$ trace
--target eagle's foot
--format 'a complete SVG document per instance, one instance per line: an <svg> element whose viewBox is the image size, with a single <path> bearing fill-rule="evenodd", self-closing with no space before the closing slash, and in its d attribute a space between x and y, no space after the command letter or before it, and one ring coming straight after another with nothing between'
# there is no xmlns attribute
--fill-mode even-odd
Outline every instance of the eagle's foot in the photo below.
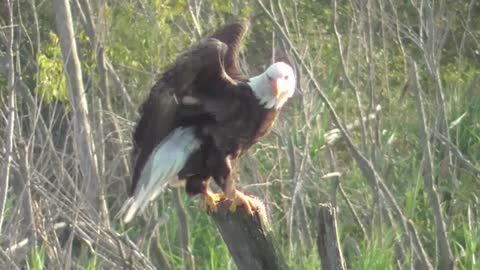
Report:
<svg viewBox="0 0 480 270"><path fill-rule="evenodd" d="M212 212L216 212L218 209L218 203L226 199L225 195L222 193L214 193L210 191L207 190L207 191L203 193L205 201L208 211Z"/></svg>
<svg viewBox="0 0 480 270"><path fill-rule="evenodd" d="M230 212L235 212L236 210L239 206L243 206L245 210L249 215L253 215L257 210L263 206L262 202L255 198L245 194L237 190L236 189L235 195L229 208Z"/></svg>

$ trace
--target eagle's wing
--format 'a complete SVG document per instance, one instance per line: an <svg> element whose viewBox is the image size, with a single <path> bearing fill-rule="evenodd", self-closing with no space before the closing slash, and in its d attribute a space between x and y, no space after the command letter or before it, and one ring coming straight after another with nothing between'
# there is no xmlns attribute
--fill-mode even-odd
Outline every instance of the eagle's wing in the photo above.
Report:
<svg viewBox="0 0 480 270"><path fill-rule="evenodd" d="M173 131L177 117L177 112L181 109L182 99L186 96L190 96L194 89L194 81L198 73L205 69L217 68L219 60L225 53L226 47L224 44L215 40L206 40L193 48L193 49L179 56L173 66L163 73L161 77L153 87L148 97L142 105L140 109L140 117L133 133L133 157L135 162L132 183L131 194L136 190L139 177L144 166L153 150Z"/></svg>
<svg viewBox="0 0 480 270"><path fill-rule="evenodd" d="M227 50L224 57L223 64L224 70L226 74L230 79L237 80L241 80L246 79L245 75L242 71L238 60L239 58L240 47L245 36L249 28L249 21L239 21L228 25L218 30L209 37L210 38L216 39L223 43L227 45Z"/></svg>
<svg viewBox="0 0 480 270"><path fill-rule="evenodd" d="M175 63L167 70L163 74L153 87L149 96L140 108L140 118L133 134L133 154L135 163L133 172L131 194L140 189L138 182L143 169L154 149L176 128L175 124L178 119L180 113L187 113L191 116L193 115L210 114L203 106L191 106L183 104L189 101L184 99L195 96L202 91L210 91L208 87L199 86L197 78L201 77L202 81L221 80L224 86L233 85L242 78L237 58L240 44L248 28L248 22L237 22L226 26L200 42L190 50L178 56Z"/></svg>

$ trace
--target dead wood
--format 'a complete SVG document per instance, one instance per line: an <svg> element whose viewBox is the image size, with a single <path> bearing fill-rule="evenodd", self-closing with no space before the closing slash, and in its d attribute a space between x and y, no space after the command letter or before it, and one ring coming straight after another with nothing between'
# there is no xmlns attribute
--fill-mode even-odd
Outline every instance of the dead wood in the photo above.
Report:
<svg viewBox="0 0 480 270"><path fill-rule="evenodd" d="M99 192L100 180L98 173L97 162L95 154L95 145L92 139L90 123L88 117L88 109L82 77L82 72L78 55L72 18L70 5L69 1L59 0L54 3L57 31L59 36L61 48L68 88L68 94L72 105L73 113L75 149L77 153L81 170L84 178L83 187L88 200L98 214L100 193Z"/></svg>
<svg viewBox="0 0 480 270"><path fill-rule="evenodd" d="M269 223L266 216L264 207L251 217L241 208L232 213L229 209L230 204L227 200L219 203L217 212L210 213L217 226L224 241L227 245L231 255L237 266L238 270L245 270L288 269L284 260L277 246L275 246L271 232Z"/></svg>
<svg viewBox="0 0 480 270"><path fill-rule="evenodd" d="M319 211L319 230L318 232L317 243L319 255L321 261L322 269L329 270L346 269L345 262L343 258L342 252L338 238L337 231L336 213L334 208L329 204L321 204Z"/></svg>

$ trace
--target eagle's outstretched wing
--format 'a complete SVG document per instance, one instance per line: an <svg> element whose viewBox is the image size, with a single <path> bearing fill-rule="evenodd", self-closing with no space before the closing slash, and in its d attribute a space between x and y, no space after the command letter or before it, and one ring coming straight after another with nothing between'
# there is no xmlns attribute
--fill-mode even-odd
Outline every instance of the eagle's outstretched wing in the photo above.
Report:
<svg viewBox="0 0 480 270"><path fill-rule="evenodd" d="M241 42L248 28L248 22L237 22L226 26L216 32L209 37L201 41L190 50L180 55L169 69L165 71L153 87L149 96L140 108L140 117L133 135L133 157L135 162L132 182L131 195L148 183L138 183L143 169L154 149L174 130L179 112L194 114L209 114L202 106L191 106L187 108L190 102L189 97L196 95L198 91L210 91L206 88L197 86L199 77L204 81L224 80L224 82L234 84L237 80L241 80L245 77L240 70L237 58ZM165 182L170 179L161 179Z"/></svg>
<svg viewBox="0 0 480 270"><path fill-rule="evenodd" d="M209 37L210 38L216 39L223 43L227 45L227 51L225 54L223 63L224 69L227 75L234 80L241 80L246 79L245 75L241 70L239 62L239 57L240 47L245 36L249 28L249 21L240 21L228 25L218 30Z"/></svg>

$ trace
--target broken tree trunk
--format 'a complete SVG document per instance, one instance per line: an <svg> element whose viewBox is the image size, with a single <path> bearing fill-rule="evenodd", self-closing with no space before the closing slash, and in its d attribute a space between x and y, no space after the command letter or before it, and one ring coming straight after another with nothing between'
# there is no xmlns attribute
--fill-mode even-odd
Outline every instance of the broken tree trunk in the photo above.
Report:
<svg viewBox="0 0 480 270"><path fill-rule="evenodd" d="M223 201L218 204L218 211L210 213L217 226L224 241L227 245L231 255L234 260L238 270L256 270L279 269L279 270L288 269L284 260L280 252L274 243L269 223L266 216L264 207L252 216L248 215L243 208L239 208L234 212L229 211L230 202Z"/></svg>
<svg viewBox="0 0 480 270"><path fill-rule="evenodd" d="M319 230L318 234L317 243L319 255L321 261L322 269L327 270L341 270L346 269L345 263L343 257L341 247L338 238L336 224L336 218L335 209L329 204L321 204L319 212Z"/></svg>

